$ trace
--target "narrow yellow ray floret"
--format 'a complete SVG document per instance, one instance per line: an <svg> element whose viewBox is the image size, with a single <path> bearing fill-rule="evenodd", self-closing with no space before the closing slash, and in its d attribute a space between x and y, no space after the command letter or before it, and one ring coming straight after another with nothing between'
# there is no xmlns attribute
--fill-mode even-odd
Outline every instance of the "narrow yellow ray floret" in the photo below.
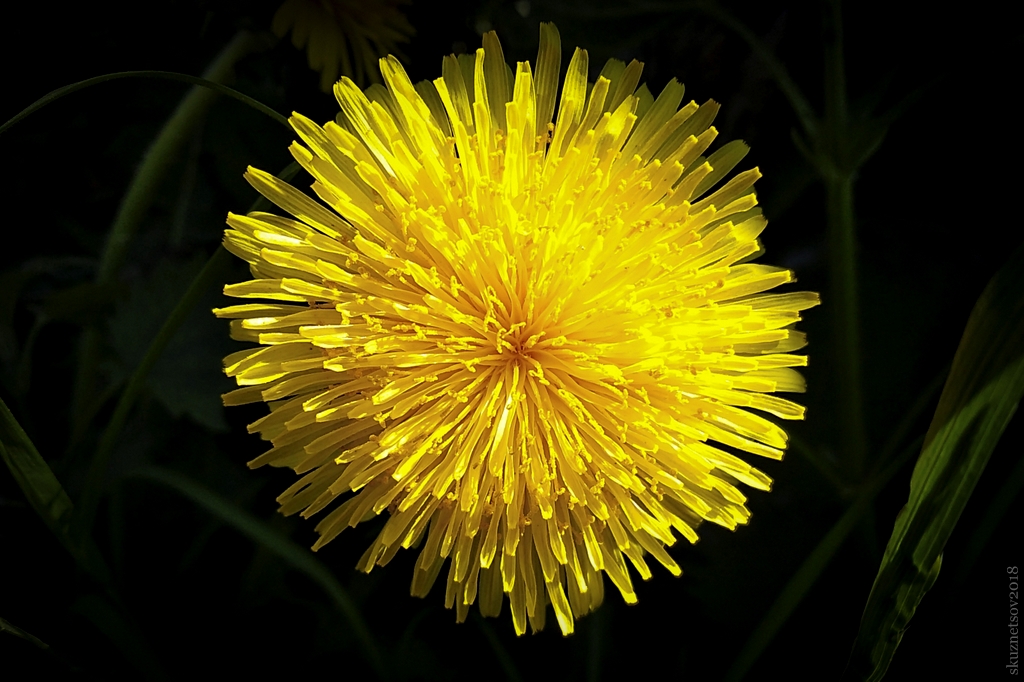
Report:
<svg viewBox="0 0 1024 682"><path fill-rule="evenodd" d="M302 142L291 146L322 204L262 171L249 169L248 182L292 217L260 213L229 215L225 246L250 264L254 279L225 287L226 294L256 301L215 311L231 321L232 337L260 344L225 358L226 371L241 387L225 396L227 405L266 401L272 412L249 427L274 446L249 465L289 467L302 477L278 498L283 513L310 516L340 501L318 524L318 549L345 529L387 511L388 521L359 564L363 571L388 562L400 548L420 547L411 593L424 597L448 561L446 601L462 621L477 599L483 615L497 616L507 593L516 632L542 628L549 602L563 634L603 601L603 571L628 602L636 601L628 564L647 580L649 556L677 575L682 571L666 549L679 535L694 543L703 520L732 529L750 518L737 482L767 491L771 479L722 447L781 459L788 436L763 414L783 419L802 419L804 408L772 393L802 390L803 335L791 329L803 310L819 303L816 293L763 293L794 278L788 270L752 263L765 225L753 192L756 168L723 180L747 150L737 141L704 158L715 136L716 103L680 105L684 88L673 80L655 100L639 82L641 64L611 61L589 91L587 51L576 49L558 98L560 43L555 27L543 24L536 73L526 61L509 70L496 37L488 33L476 55L444 58L441 79L414 85L395 58L380 60L384 83L363 92L345 78L333 88L342 113L322 127L296 113L290 121Z"/></svg>

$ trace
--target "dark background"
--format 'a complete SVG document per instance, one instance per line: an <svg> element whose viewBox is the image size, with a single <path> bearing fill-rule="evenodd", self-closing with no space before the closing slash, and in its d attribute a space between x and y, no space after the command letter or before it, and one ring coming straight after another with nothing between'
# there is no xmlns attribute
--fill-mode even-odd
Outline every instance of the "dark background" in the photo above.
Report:
<svg viewBox="0 0 1024 682"><path fill-rule="evenodd" d="M103 329L103 386L122 386L172 307L221 237L226 211L244 212L256 196L241 177L248 164L276 173L288 163L289 134L273 121L233 100L219 98L167 177L134 242L117 291L105 299L61 295L92 278L111 220L141 156L187 88L165 81L121 80L76 93L47 107L0 136L3 239L0 274L28 271L23 286L0 291L0 393L75 500L91 450L116 401L116 392L96 396L102 407L85 437L71 443L69 410L77 341L84 323ZM1020 25L996 2L973 2L940 12L936 4L864 0L843 8L851 110L881 112L903 105L876 155L862 168L856 188L866 407L871 454L951 360L971 308L988 280L1020 241ZM274 497L293 481L292 472L244 467L264 446L244 426L264 413L261 405L223 410L218 397L232 385L220 372L220 357L240 347L208 310L226 300L213 291L166 351L118 444L95 534L112 569L129 624L151 647L155 664L172 677L203 671L264 678L314 674L372 680L345 621L317 585L183 497L130 474L153 463L185 474L307 547L316 539L312 523L276 515ZM672 551L686 573L680 580L657 568L652 581L638 584L639 605L625 606L609 582L604 606L564 639L553 622L540 634L515 638L506 606L500 620L457 624L438 587L423 601L407 594L416 552L401 552L391 565L364 576L353 567L384 519L347 532L316 555L352 593L399 679L504 679L490 633L525 680L720 679L790 577L851 502L805 458L791 451L783 462L757 462L776 481L773 493L750 492L751 524L734 532L706 525L696 546L681 542ZM412 80L438 77L443 54L478 48L482 30L497 29L508 60L535 60L538 21L556 21L563 40L563 71L574 45L588 48L593 78L608 57L645 61L644 80L655 94L673 76L686 84L688 99L720 101L719 140L744 139L753 147L743 166L760 166L759 196L769 221L762 261L796 269L802 289L821 291L824 305L808 312L807 419L790 430L827 459L839 450L823 188L791 140L797 120L764 66L734 32L684 4L460 1L435 4L420 0L405 9L418 34L403 49ZM198 75L240 27L266 31L277 3L186 0L160 3L18 3L4 11L2 122L56 87L107 72L155 68ZM974 561L968 549L994 496L1022 455L1022 419L1017 415L996 450L946 550L942 573L912 622L886 679L915 680L961 667L974 679L1001 679L1007 658L1005 569L1021 562L1019 495ZM96 590L38 520L8 473L0 470L0 616L50 644L57 657L0 633L0 669L5 679L27 679L39 671L82 679L141 676L86 605ZM908 491L910 465L897 474L876 501L870 531L853 533L747 677L834 680L844 667L883 548ZM723 4L774 50L819 112L823 96L823 3L771 1ZM333 117L337 106L287 40L240 63L233 86L283 114L296 110L320 122ZM924 434L932 406L913 423L912 435ZM229 282L248 277L236 262Z"/></svg>

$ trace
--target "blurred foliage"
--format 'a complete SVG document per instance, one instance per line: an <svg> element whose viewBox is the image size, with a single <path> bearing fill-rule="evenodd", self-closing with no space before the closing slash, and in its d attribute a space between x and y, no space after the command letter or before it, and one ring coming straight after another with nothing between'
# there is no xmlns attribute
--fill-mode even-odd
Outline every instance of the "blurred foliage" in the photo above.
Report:
<svg viewBox="0 0 1024 682"><path fill-rule="evenodd" d="M719 140L744 139L752 149L742 164L760 166L759 197L770 222L763 261L796 269L802 290L822 291L823 305L809 313L808 419L792 426L793 451L784 462L758 463L776 480L772 494L751 494L752 523L736 532L704 527L699 545L671 549L686 573L679 581L665 573L637 586L640 604L628 608L614 594L567 639L552 630L516 639L508 617L456 624L438 589L422 602L408 596L411 552L367 576L352 568L383 522L363 524L313 557L313 524L277 516L273 496L293 481L291 471L249 471L244 464L263 450L244 425L262 415L262 405L223 410L216 396L228 387L219 359L236 346L208 309L225 301L212 283L245 279L244 265L216 257L226 211L242 212L256 197L241 177L247 164L273 171L288 164L290 135L272 118L225 96L213 97L171 146L112 278L100 277L111 229L146 155L191 86L164 80L125 78L84 88L31 114L0 136L8 242L0 262L0 396L6 406L0 425L5 470L0 470L0 663L4 675L164 679L212 666L259 678L307 673L399 680L605 680L655 677L839 679L847 664L863 616L869 625L887 565L906 566L910 548L883 551L912 483L910 513L948 519L919 571L941 550L946 568L920 602L884 679L915 680L962 667L987 680L1007 663L1005 568L1021 563L1022 428L1010 395L1000 403L1006 430L970 468L974 493L922 509L920 475L910 472L959 342L989 349L1020 312L995 312L980 337L967 320L984 288L1021 241L1013 204L1021 148L1009 72L1021 47L1021 31L1002 4L983 2L953 13L868 1L858 3L697 1L455 0L443 5L420 0L401 7L417 34L403 49L413 80L437 77L442 55L475 50L484 31L498 30L508 60L534 59L539 21L556 21L565 47L586 46L596 71L610 57L645 61L644 80L655 93L672 77L686 84L687 99L720 101ZM265 36L279 1L172 0L155 9L141 4L19 5L4 17L10 27L44 36L53 70L16 40L0 46L10 70L0 111L4 122L56 88L104 74L146 69L202 75L242 31ZM302 52L286 39L237 57L229 86L278 113L332 119L337 109ZM95 383L86 394L88 413L73 432L72 396L84 329L96 330ZM71 503L96 507L81 532L70 532ZM918 527L906 513L894 539ZM954 362L949 385L961 385L965 370ZM864 411L859 425L849 418L851 400ZM1001 347L1014 358L1020 338ZM860 370L847 373L852 347Z"/></svg>
<svg viewBox="0 0 1024 682"><path fill-rule="evenodd" d="M220 395L234 386L220 370L221 359L236 348L225 335L223 326L207 312L216 300L208 293L203 302L192 311L173 337L148 376L147 387L155 399L175 418L185 415L198 424L213 432L227 431L227 427ZM148 345L202 266L202 256L198 254L186 262L160 261L120 300L109 320L108 332L112 354L109 374L114 383L126 380L143 359Z"/></svg>

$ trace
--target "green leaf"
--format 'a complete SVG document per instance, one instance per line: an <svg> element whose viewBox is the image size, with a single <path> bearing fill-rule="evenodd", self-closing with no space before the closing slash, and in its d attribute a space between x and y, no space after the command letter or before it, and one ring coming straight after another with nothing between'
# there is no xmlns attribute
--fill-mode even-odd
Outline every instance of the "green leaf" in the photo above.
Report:
<svg viewBox="0 0 1024 682"><path fill-rule="evenodd" d="M225 500L212 491L178 473L155 467L139 470L134 475L156 482L179 493L277 556L321 586L346 618L368 661L380 678L385 679L385 667L379 648L361 614L349 594L328 569L314 557L311 551L298 545L274 530L266 523Z"/></svg>
<svg viewBox="0 0 1024 682"><path fill-rule="evenodd" d="M941 564L941 554L994 448L1013 415L1024 392L1024 244L990 282L972 311L911 480L909 500L898 516L866 606L849 665L843 679L877 681L883 677L914 612L937 577Z"/></svg>
<svg viewBox="0 0 1024 682"><path fill-rule="evenodd" d="M967 580L977 560L995 533L999 525L1024 486L1024 457L1020 457L1012 471L1008 474L999 490L992 498L982 520L972 532L970 540L963 552L958 569L954 577L954 583L959 586Z"/></svg>
<svg viewBox="0 0 1024 682"><path fill-rule="evenodd" d="M73 506L71 500L50 468L2 400L0 400L0 455L32 507L58 540L73 557L80 568L102 584L110 585L110 573L96 545L90 540L80 543L74 542L71 532L71 521L73 517Z"/></svg>
<svg viewBox="0 0 1024 682"><path fill-rule="evenodd" d="M63 545L74 554L69 532L72 513L72 502L52 471L2 400L0 400L0 454L31 506Z"/></svg>
<svg viewBox="0 0 1024 682"><path fill-rule="evenodd" d="M15 626L4 619L0 617L0 632L5 632L23 639L31 643L41 650L49 650L50 646L29 633Z"/></svg>

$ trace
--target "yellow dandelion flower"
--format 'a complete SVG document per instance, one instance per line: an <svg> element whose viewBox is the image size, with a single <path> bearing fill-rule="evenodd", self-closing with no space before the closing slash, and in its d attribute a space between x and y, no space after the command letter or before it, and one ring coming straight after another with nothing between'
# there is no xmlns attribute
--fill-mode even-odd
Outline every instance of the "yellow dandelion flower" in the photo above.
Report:
<svg viewBox="0 0 1024 682"><path fill-rule="evenodd" d="M350 76L360 82L379 82L375 67L377 59L385 55L397 53L397 43L407 42L415 31L399 8L400 4L407 4L407 0L377 0L370 2L359 0L285 0L272 19L272 30L279 37L283 37L291 31L292 43L298 50L306 46L310 68L321 73L321 88L328 93L341 74Z"/></svg>
<svg viewBox="0 0 1024 682"><path fill-rule="evenodd" d="M226 372L242 387L224 396L228 405L266 400L272 412L250 426L274 447L249 464L290 467L302 477L278 498L283 513L310 516L341 500L318 524L317 549L346 529L388 511L389 519L358 565L363 571L388 563L400 548L420 547L411 593L425 597L448 558L446 602L462 622L474 600L484 615L497 616L507 593L516 632L542 628L549 602L563 633L602 602L604 572L628 602L636 602L627 561L644 580L650 578L649 556L678 576L681 568L666 550L680 535L693 543L704 519L733 530L751 516L737 483L768 491L771 480L727 449L778 459L788 443L785 431L760 413L784 419L802 419L804 408L772 393L801 390L804 336L791 327L819 299L815 293L763 293L794 278L789 270L747 262L760 252L758 236L765 227L752 187L760 173L748 169L711 191L746 149L736 142L705 159L702 154L714 140L716 103L680 105L684 88L673 80L655 100L639 82L641 64L612 61L588 90L588 53L577 48L568 68L553 126L561 49L555 27L543 24L537 66L521 61L511 73L495 34L487 34L475 56L444 58L441 79L414 85L392 56L380 62L385 85L362 91L348 78L334 86L342 114L322 127L295 113L293 156L315 180L311 188L327 207L264 172L249 168L248 182L292 217L260 213L228 216L225 246L250 264L254 279L224 288L230 296L266 300L216 310L231 321L233 337L261 344L226 357Z"/></svg>

